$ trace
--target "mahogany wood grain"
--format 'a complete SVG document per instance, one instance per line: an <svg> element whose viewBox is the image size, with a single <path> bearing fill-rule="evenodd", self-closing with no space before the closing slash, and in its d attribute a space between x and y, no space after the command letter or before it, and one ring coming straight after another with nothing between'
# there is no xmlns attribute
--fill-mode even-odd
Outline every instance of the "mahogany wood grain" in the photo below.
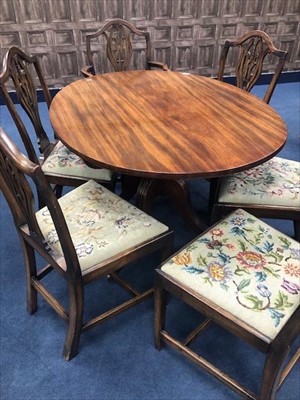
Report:
<svg viewBox="0 0 300 400"><path fill-rule="evenodd" d="M223 176L257 165L269 159L281 149L286 139L286 126L277 112L257 97L228 84L209 78L167 71L131 71L105 74L77 81L67 86L57 94L51 105L50 112L51 122L58 137L69 147L87 161L98 167L107 167L123 173L151 178L186 178Z"/></svg>

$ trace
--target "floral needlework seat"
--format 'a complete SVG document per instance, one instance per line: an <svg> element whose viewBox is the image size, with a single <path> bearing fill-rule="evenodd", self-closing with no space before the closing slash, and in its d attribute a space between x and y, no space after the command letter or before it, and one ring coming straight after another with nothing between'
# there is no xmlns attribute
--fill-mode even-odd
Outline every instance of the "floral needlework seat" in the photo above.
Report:
<svg viewBox="0 0 300 400"><path fill-rule="evenodd" d="M54 148L43 164L42 167L43 172L48 176L68 176L74 178L79 178L87 180L92 179L109 182L112 180L113 172L106 169L96 169L88 167L82 159L66 147L59 141Z"/></svg>
<svg viewBox="0 0 300 400"><path fill-rule="evenodd" d="M275 157L267 162L254 168L233 175L227 178L222 179L219 193L218 202L221 203L255 204L272 205L295 207L299 207L300 201L300 162L289 160L277 157Z"/></svg>
<svg viewBox="0 0 300 400"><path fill-rule="evenodd" d="M161 267L162 271L193 291L207 299L226 312L232 314L248 326L269 339L274 339L296 309L300 301L300 250L299 243L286 236L243 210L238 209L178 253Z"/></svg>
<svg viewBox="0 0 300 400"><path fill-rule="evenodd" d="M168 227L151 217L94 181L91 180L63 196L59 201L59 203L63 211L78 258L81 269L83 275L97 267L98 264L124 251L149 240L167 231ZM45 207L36 213L37 220L41 230L48 244L55 253L57 258L62 255L62 251L56 231L48 209Z"/></svg>

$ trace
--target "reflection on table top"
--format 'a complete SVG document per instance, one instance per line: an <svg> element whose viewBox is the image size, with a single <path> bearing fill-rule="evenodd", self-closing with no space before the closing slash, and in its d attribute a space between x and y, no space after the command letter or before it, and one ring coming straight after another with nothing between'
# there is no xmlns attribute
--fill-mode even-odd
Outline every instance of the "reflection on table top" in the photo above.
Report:
<svg viewBox="0 0 300 400"><path fill-rule="evenodd" d="M92 78L78 80L62 89L55 97L50 108L50 119L57 136L69 147L87 161L98 167L108 167L120 172L151 178L184 178L221 176L245 169L263 162L270 158L282 148L285 142L287 133L285 124L275 110L258 98L234 86L210 78L167 71L131 71L98 75Z"/></svg>

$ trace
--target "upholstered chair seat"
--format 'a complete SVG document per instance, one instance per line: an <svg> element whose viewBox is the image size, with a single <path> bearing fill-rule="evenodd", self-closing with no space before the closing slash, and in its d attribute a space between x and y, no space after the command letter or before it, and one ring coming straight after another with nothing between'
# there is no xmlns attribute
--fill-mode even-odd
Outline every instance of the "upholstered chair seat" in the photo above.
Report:
<svg viewBox="0 0 300 400"><path fill-rule="evenodd" d="M282 234L248 213L240 209L234 212L206 233L187 246L179 253L162 266L161 270L208 300L224 311L228 312L247 324L251 328L267 337L273 340L300 303L300 248L299 243Z"/></svg>
<svg viewBox="0 0 300 400"><path fill-rule="evenodd" d="M267 162L254 168L233 175L222 179L220 188L218 201L221 203L256 204L274 205L292 207L299 207L300 203L300 163L296 161L275 157Z"/></svg>
<svg viewBox="0 0 300 400"><path fill-rule="evenodd" d="M168 227L153 218L94 181L91 180L68 193L58 200L61 207L79 260L79 264L83 275L97 268L101 267L101 263L125 251L150 240L168 231ZM47 243L53 251L53 256L59 260L63 255L59 240L51 217L48 208L44 207L35 214L42 233ZM65 262L61 267L65 270Z"/></svg>
<svg viewBox="0 0 300 400"><path fill-rule="evenodd" d="M241 208L260 218L278 218L286 220L292 220L294 225L295 238L299 241L300 237L300 162L292 160L276 157L270 160L258 166L230 176L219 179L217 191L215 191L211 217L212 222L218 221L226 212Z"/></svg>
<svg viewBox="0 0 300 400"><path fill-rule="evenodd" d="M237 209L195 239L170 258L156 271L155 296L155 346L160 350L164 344L168 344L244 397L260 400L274 400L276 392L300 356L299 348L284 368L282 368L292 346L299 334L300 300L300 244L242 209ZM248 343L266 355L262 375L260 391L258 395L240 383L189 346L212 323L216 324ZM202 314L202 322L184 339L174 334L174 313L172 317L172 325L168 313L167 294L172 294ZM242 353L238 365L243 369L247 362ZM229 353L225 342L223 351ZM180 314L177 322L181 324Z"/></svg>
<svg viewBox="0 0 300 400"><path fill-rule="evenodd" d="M61 143L59 140L53 149L42 165L42 169L46 176L57 176L70 177L74 179L86 180L93 179L103 181L111 182L113 175L112 171L105 169L92 168L86 165L86 163L78 156Z"/></svg>

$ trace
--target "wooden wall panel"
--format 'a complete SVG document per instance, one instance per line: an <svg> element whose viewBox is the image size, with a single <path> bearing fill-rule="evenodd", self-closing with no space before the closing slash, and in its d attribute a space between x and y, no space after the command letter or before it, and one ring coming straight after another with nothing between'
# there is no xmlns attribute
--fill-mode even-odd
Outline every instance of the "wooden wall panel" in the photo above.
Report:
<svg viewBox="0 0 300 400"><path fill-rule="evenodd" d="M80 78L80 68L86 63L85 36L101 27L110 18L124 18L139 28L149 31L153 49L153 59L164 62L173 70L190 72L210 76L216 75L221 48L226 39L234 39L253 29L260 29L267 32L278 47L289 51L288 60L285 66L286 71L300 70L299 25L300 2L296 0L0 0L0 52L1 58L10 46L15 45L30 53L39 55L50 87L59 87ZM141 65L144 54L144 43L137 37L134 43L134 54L131 68L137 68ZM103 54L100 46L97 50L98 61L103 65L103 70L111 70ZM233 57L230 57L226 69L227 74L234 74ZM273 66L271 60L266 67L265 72L272 72Z"/></svg>

